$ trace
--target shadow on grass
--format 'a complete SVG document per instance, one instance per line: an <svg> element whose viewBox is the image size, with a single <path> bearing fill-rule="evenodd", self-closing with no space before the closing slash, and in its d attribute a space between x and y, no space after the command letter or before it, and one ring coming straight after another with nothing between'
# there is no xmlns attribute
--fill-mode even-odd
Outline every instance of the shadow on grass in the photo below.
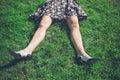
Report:
<svg viewBox="0 0 120 80"><path fill-rule="evenodd" d="M0 70L1 70L13 67L14 66L21 62L27 60L25 58L22 58L18 59L14 59L10 61L2 66L0 66Z"/></svg>
<svg viewBox="0 0 120 80"><path fill-rule="evenodd" d="M0 70L1 70L13 67L14 66L21 62L26 62L30 60L30 58L28 57L23 57L19 58L16 58L12 60L7 63L3 64L5 65L0 66ZM11 56L11 51L8 47L8 52Z"/></svg>

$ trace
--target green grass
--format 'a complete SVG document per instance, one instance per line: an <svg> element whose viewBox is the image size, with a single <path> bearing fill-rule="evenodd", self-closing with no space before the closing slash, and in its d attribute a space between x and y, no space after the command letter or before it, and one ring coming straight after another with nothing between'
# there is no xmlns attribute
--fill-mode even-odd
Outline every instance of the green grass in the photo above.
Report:
<svg viewBox="0 0 120 80"><path fill-rule="evenodd" d="M119 15L120 10L119 6L120 2L119 0L79 0L79 4L80 3L82 7L88 15L88 19L83 21L80 23L81 28L80 28L83 38L83 42L87 53L94 57L99 57L103 60L99 62L92 65L83 64L79 66L75 64L75 59L74 61L75 55L76 53L70 40L69 39L69 30L67 24L64 22L59 22L52 24L50 28L48 30L46 36L44 40L37 48L34 52L33 55L33 59L25 64L24 61L22 61L16 64L12 64L11 62L14 58L10 55L8 49L18 50L22 49L27 45L34 33L37 28L39 21L32 21L28 20L29 15L36 11L38 7L44 3L46 1L38 0L1 0L0 3L0 80L119 80L120 78L120 53L120 22L119 24L120 18L120 13ZM6 64L11 63L9 66ZM10 65L14 65L15 66L10 66Z"/></svg>

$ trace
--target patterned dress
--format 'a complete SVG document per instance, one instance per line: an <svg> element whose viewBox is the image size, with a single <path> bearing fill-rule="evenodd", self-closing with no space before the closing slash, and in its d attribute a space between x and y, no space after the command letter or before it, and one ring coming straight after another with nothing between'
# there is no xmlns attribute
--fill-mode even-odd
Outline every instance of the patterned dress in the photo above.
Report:
<svg viewBox="0 0 120 80"><path fill-rule="evenodd" d="M80 21L87 18L87 15L81 7L81 6L76 3L76 1L72 0L48 0L40 7L39 7L37 11L30 16L30 18L34 19L38 19L42 17L43 15L47 15L51 17L52 19L57 20L61 20L66 19L66 18L74 15L77 16Z"/></svg>

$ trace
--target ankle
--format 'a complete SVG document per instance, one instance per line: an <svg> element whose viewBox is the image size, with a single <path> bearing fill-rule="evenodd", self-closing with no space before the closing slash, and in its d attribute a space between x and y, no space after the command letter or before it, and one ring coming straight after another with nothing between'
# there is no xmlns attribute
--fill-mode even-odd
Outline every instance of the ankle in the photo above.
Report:
<svg viewBox="0 0 120 80"><path fill-rule="evenodd" d="M23 48L24 51L30 54L32 54L32 51L25 48L24 50Z"/></svg>
<svg viewBox="0 0 120 80"><path fill-rule="evenodd" d="M87 58L91 58L92 57L85 52L80 52L82 53L78 53L78 56L83 56Z"/></svg>

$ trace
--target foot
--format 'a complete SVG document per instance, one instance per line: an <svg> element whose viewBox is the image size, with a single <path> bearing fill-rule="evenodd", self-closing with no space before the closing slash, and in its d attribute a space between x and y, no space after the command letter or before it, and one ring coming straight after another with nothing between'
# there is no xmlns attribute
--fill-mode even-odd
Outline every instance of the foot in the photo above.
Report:
<svg viewBox="0 0 120 80"><path fill-rule="evenodd" d="M16 58L29 58L29 60L32 56L31 53L28 52L24 50L16 51L14 51L10 50L10 54Z"/></svg>
<svg viewBox="0 0 120 80"><path fill-rule="evenodd" d="M86 63L91 64L96 62L100 60L99 58L87 58L83 56L77 56L76 60L77 64Z"/></svg>
<svg viewBox="0 0 120 80"><path fill-rule="evenodd" d="M89 64L94 63L100 60L100 58L91 58L87 60L87 63L91 63Z"/></svg>

